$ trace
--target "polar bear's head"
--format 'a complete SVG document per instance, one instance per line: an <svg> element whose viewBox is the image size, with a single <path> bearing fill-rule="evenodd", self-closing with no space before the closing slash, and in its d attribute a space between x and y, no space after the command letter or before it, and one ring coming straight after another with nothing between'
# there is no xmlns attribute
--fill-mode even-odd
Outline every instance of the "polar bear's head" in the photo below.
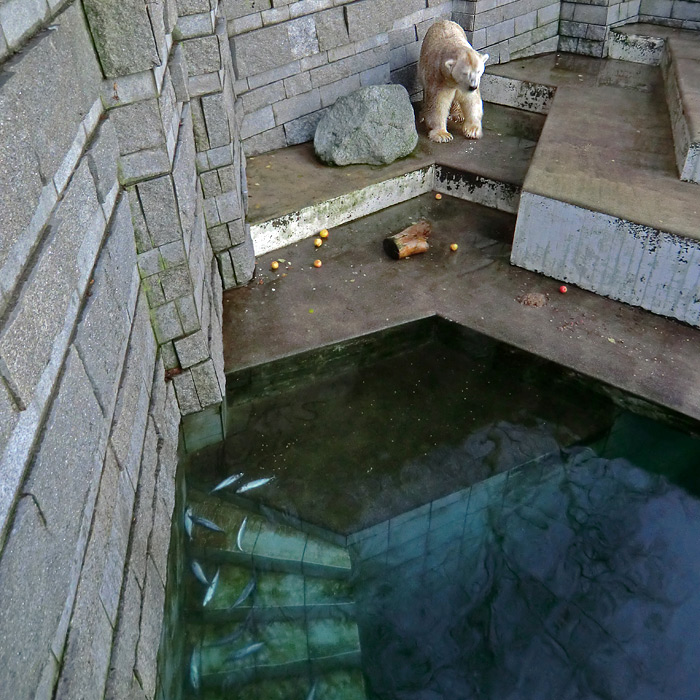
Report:
<svg viewBox="0 0 700 700"><path fill-rule="evenodd" d="M479 87L480 79L484 71L484 66L489 57L489 54L482 54L471 48L458 58L448 59L445 63L445 68L453 79L463 91L474 91Z"/></svg>

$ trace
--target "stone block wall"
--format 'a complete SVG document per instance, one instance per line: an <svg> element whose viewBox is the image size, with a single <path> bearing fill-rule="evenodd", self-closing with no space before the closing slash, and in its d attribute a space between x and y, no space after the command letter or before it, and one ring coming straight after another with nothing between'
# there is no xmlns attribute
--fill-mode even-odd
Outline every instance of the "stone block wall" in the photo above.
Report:
<svg viewBox="0 0 700 700"><path fill-rule="evenodd" d="M246 154L251 155L311 140L318 122L325 111L340 97L368 84L396 83L404 85L414 101L423 97L416 70L422 40L429 26L438 19L452 19L460 23L475 46L490 53L492 63L556 49L560 0L326 0L224 0L223 5L236 75L235 90L242 115L241 136Z"/></svg>
<svg viewBox="0 0 700 700"><path fill-rule="evenodd" d="M700 2L696 0L566 0L561 3L561 13L559 50L568 52L601 57L605 56L607 35L610 28L633 22L643 22L690 29L700 29Z"/></svg>
<svg viewBox="0 0 700 700"><path fill-rule="evenodd" d="M235 88L242 112L241 136L246 154L251 155L310 140L323 113L338 98L367 84L402 83L413 97L420 94L416 79L416 66L422 38L429 25L438 18L451 18L452 1L446 0L223 0L237 82Z"/></svg>
<svg viewBox="0 0 700 700"><path fill-rule="evenodd" d="M641 0L638 21L647 22L686 29L700 30L700 2L696 0Z"/></svg>
<svg viewBox="0 0 700 700"><path fill-rule="evenodd" d="M558 43L560 0L514 0L507 2L500 0L475 0L474 4L473 29L470 40L474 47L489 54L489 64L500 63L527 56L556 50Z"/></svg>
<svg viewBox="0 0 700 700"><path fill-rule="evenodd" d="M245 163L240 146L226 23L216 2L188 0L0 0L0 475L0 649L0 688L10 698L155 698L157 693L169 547L181 416L219 403L224 395L221 289L249 281L255 261L245 221Z"/></svg>

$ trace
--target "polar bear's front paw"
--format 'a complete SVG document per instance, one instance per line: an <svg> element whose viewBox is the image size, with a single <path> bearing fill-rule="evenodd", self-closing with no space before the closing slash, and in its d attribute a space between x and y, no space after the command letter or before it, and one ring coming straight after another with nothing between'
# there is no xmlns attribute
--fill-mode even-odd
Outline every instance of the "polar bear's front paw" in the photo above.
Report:
<svg viewBox="0 0 700 700"><path fill-rule="evenodd" d="M451 141L453 137L449 132L443 129L432 129L428 134L428 138L432 141L438 143L443 143Z"/></svg>
<svg viewBox="0 0 700 700"><path fill-rule="evenodd" d="M475 125L473 124L463 126L463 133L466 138L471 139L477 139L481 138L483 133L482 128L480 124Z"/></svg>

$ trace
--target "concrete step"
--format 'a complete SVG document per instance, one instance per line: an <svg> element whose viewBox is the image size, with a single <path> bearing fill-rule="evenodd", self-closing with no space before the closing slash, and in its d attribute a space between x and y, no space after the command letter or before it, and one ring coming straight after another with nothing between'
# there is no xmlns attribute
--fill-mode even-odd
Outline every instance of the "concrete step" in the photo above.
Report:
<svg viewBox="0 0 700 700"><path fill-rule="evenodd" d="M350 581L351 565L346 549L290 526L272 521L255 512L211 494L190 490L187 520L189 569L185 579L188 660L187 679L192 696L237 697L286 698L295 693L304 698L315 683L317 697L357 700L365 698L363 676L358 671L361 663L360 642ZM216 578L216 587L204 606L209 587L193 572L192 563L196 561L198 573L210 582Z"/></svg>
<svg viewBox="0 0 700 700"><path fill-rule="evenodd" d="M611 28L606 39L606 52L609 58L650 65L660 65L663 58L666 42L673 38L691 38L698 34L693 30L683 29L648 23L632 23Z"/></svg>
<svg viewBox="0 0 700 700"><path fill-rule="evenodd" d="M661 67L664 77L666 99L670 112L676 162L681 180L700 184L700 32L694 33L686 32L686 36L668 38L662 59Z"/></svg>
<svg viewBox="0 0 700 700"><path fill-rule="evenodd" d="M225 532L217 532L195 523L189 548L192 557L203 563L227 563L253 567L257 570L287 572L334 579L348 579L351 574L351 563L349 554L343 547L288 525L271 521L260 514L245 510L241 506L213 496L205 497L200 493L198 497L191 493L191 506L193 516L206 518L220 527Z"/></svg>
<svg viewBox="0 0 700 700"><path fill-rule="evenodd" d="M437 144L428 141L419 124L419 144L410 156L383 167L356 165L334 168L323 167L314 156L313 145L309 143L251 158L247 165L249 188L249 219L257 256L317 234L320 229L335 227L432 191L444 193L512 213L517 209L517 197L544 120L541 114L517 111L506 105L491 104L485 109L483 138L477 141L466 140L458 134L451 143ZM323 197L319 196L318 180L323 179ZM290 172L296 174L292 182L289 177Z"/></svg>
<svg viewBox="0 0 700 700"><path fill-rule="evenodd" d="M219 577L215 592L207 605L202 604L208 588L195 578L194 574L188 575L186 592L189 617L195 618L199 624L229 623L246 619L252 609L257 621L275 620L281 617L307 617L312 618L353 614L353 606L351 589L348 581L287 572L253 569L249 565L236 565L199 560L209 581L218 572ZM253 591L237 607L233 606L248 586Z"/></svg>
<svg viewBox="0 0 700 700"><path fill-rule="evenodd" d="M700 182L700 31L642 23L635 23L610 29L607 41L608 55L612 58L650 65L660 65L664 79L666 100L671 118L675 157L680 179L689 182Z"/></svg>
<svg viewBox="0 0 700 700"><path fill-rule="evenodd" d="M637 66L650 74L648 84L637 89L598 85L581 89L565 84L558 89L522 191L511 258L512 263L605 296L700 326L700 301L697 297L700 269L700 231L697 224L700 211L700 198L695 184L679 181L673 156L674 145L664 98L664 86L658 67Z"/></svg>

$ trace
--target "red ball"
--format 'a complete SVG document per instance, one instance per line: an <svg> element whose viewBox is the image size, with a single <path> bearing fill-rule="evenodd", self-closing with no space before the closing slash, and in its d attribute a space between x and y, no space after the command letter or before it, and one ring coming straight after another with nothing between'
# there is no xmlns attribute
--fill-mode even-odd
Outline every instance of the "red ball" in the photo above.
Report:
<svg viewBox="0 0 700 700"><path fill-rule="evenodd" d="M568 291L566 286L564 285L563 285L559 287L559 289L560 293L564 294L565 293Z"/></svg>

